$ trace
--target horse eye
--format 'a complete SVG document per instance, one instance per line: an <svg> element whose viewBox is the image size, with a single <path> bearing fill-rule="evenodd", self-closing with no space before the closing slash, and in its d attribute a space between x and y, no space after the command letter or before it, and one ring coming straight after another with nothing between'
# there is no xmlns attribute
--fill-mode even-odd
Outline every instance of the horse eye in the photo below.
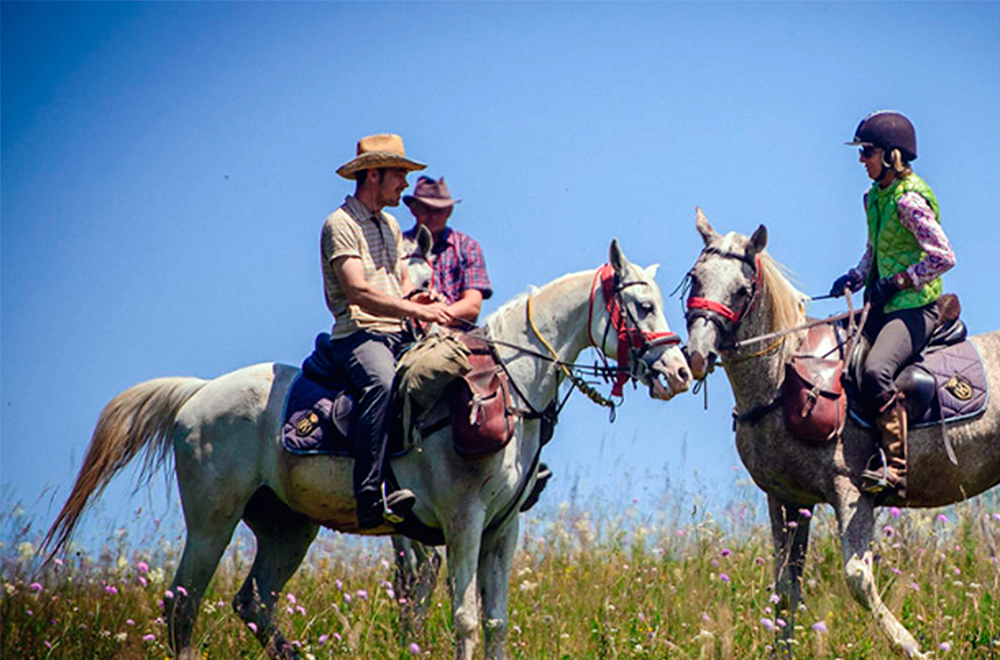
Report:
<svg viewBox="0 0 1000 660"><path fill-rule="evenodd" d="M751 291L750 287L743 285L745 286L740 286L738 290L737 289L737 294L742 297L746 297L750 295Z"/></svg>
<svg viewBox="0 0 1000 660"><path fill-rule="evenodd" d="M644 317L653 312L655 307L652 302L646 301L638 303L638 308L642 317Z"/></svg>

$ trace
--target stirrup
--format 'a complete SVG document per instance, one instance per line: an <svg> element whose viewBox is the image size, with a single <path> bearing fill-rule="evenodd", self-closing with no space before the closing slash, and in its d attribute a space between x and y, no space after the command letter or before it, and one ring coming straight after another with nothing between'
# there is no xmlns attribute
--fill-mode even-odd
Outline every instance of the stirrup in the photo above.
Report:
<svg viewBox="0 0 1000 660"><path fill-rule="evenodd" d="M877 458L874 455L869 459L868 464L861 475L861 488L863 492L875 494L892 487L888 474L888 462L884 450L879 446L877 455L881 463L881 472L877 469L871 467L872 459Z"/></svg>
<svg viewBox="0 0 1000 660"><path fill-rule="evenodd" d="M387 495L385 482L382 482L381 487L382 502L383 508L382 516L384 521L392 525L398 525L405 520L405 514L411 510L415 502L415 498L410 492L410 497L404 498L402 502L396 502L399 512L395 511L390 505L390 498L394 495L398 494L402 495L405 489L396 491L391 494Z"/></svg>

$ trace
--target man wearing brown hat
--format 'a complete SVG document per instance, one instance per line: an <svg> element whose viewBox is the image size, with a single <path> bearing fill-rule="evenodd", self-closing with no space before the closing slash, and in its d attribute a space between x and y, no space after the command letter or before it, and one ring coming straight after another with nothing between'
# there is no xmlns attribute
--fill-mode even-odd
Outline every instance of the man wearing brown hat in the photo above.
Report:
<svg viewBox="0 0 1000 660"><path fill-rule="evenodd" d="M415 217L417 223L403 235L416 242L417 231L421 225L427 227L432 233L434 240L430 256L433 267L434 289L443 296L448 304L448 311L460 326L476 322L481 309L482 302L493 294L480 244L469 236L446 226L456 204L462 200L453 199L443 177L437 181L422 175L418 180L413 195L404 196L403 200Z"/></svg>
<svg viewBox="0 0 1000 660"><path fill-rule="evenodd" d="M326 303L334 318L328 357L343 370L351 382L359 411L354 434L355 461L353 474L359 529L370 529L388 522L400 522L416 502L413 492L403 488L387 494L382 472L388 435L388 414L397 353L406 340L403 324L404 319L447 325L453 320L445 305L422 293L410 300L404 298L413 288L400 261L401 230L395 218L382 210L387 206L398 206L408 172L424 169L425 165L407 158L400 135L380 134L364 137L358 143L356 157L336 170L339 175L356 182L355 194L346 196L345 203L325 219L321 236L321 251Z"/></svg>

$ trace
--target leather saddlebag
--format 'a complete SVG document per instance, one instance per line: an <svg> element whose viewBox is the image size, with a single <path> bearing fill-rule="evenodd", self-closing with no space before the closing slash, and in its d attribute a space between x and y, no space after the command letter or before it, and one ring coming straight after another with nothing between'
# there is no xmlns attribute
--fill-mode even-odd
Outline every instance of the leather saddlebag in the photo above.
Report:
<svg viewBox="0 0 1000 660"><path fill-rule="evenodd" d="M799 439L816 444L822 444L838 438L845 424L846 396L841 379L843 364L842 360L808 356L795 356L786 367L786 376L784 384L784 419L789 432Z"/></svg>
<svg viewBox="0 0 1000 660"><path fill-rule="evenodd" d="M469 359L472 366L472 371L454 380L449 390L454 449L464 456L471 457L483 456L500 450L512 439L514 431L515 414L512 410L509 385L506 373L495 361L491 351L480 351L474 347Z"/></svg>

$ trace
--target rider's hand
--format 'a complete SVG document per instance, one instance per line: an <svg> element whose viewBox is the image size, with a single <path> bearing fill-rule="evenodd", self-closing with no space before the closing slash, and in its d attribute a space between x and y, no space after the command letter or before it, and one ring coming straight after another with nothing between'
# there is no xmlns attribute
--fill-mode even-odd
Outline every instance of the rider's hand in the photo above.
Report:
<svg viewBox="0 0 1000 660"><path fill-rule="evenodd" d="M419 304L424 305L430 304L438 300L432 292L424 290L415 291L410 293L407 299Z"/></svg>
<svg viewBox="0 0 1000 660"><path fill-rule="evenodd" d="M443 303L437 302L423 305L417 305L412 318L427 323L438 323L439 325L446 326L450 324L452 317Z"/></svg>
<svg viewBox="0 0 1000 660"><path fill-rule="evenodd" d="M840 297L844 295L845 289L850 289L852 292L857 290L858 283L850 272L836 279L831 288L829 295L833 297Z"/></svg>
<svg viewBox="0 0 1000 660"><path fill-rule="evenodd" d="M884 307L899 290L901 289L892 276L879 279L873 286L869 287L868 296L868 300L874 310L882 310Z"/></svg>

